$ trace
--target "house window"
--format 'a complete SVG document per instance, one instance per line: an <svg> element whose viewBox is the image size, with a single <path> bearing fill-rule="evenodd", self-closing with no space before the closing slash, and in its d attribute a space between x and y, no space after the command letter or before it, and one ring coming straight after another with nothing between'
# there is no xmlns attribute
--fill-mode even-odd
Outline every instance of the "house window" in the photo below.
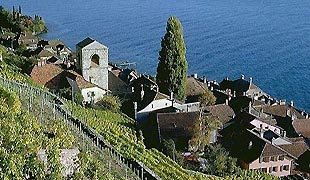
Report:
<svg viewBox="0 0 310 180"><path fill-rule="evenodd" d="M284 155L280 155L282 156L279 156L279 160L282 161L284 160Z"/></svg>
<svg viewBox="0 0 310 180"><path fill-rule="evenodd" d="M274 167L272 167L272 171L275 172L279 171L278 170L278 167L276 166Z"/></svg>
<svg viewBox="0 0 310 180"><path fill-rule="evenodd" d="M91 67L95 67L99 66L99 59L100 59L98 55L96 54L94 54L91 58Z"/></svg>
<svg viewBox="0 0 310 180"><path fill-rule="evenodd" d="M271 159L271 161L277 161L277 156L272 156Z"/></svg>
<svg viewBox="0 0 310 180"><path fill-rule="evenodd" d="M267 168L262 168L262 172L267 172Z"/></svg>
<svg viewBox="0 0 310 180"><path fill-rule="evenodd" d="M272 171L272 167L269 167L269 173L273 172Z"/></svg>
<svg viewBox="0 0 310 180"><path fill-rule="evenodd" d="M283 169L283 165L280 166L280 170L282 173Z"/></svg>
<svg viewBox="0 0 310 180"><path fill-rule="evenodd" d="M263 162L269 162L270 160L269 161L270 157L263 157Z"/></svg>
<svg viewBox="0 0 310 180"><path fill-rule="evenodd" d="M283 170L288 171L289 169L289 165L284 165L283 168Z"/></svg>

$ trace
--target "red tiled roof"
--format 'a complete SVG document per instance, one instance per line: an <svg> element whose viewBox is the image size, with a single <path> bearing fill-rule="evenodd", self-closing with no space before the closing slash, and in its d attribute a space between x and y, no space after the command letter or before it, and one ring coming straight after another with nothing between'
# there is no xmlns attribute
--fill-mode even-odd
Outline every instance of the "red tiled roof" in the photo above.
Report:
<svg viewBox="0 0 310 180"><path fill-rule="evenodd" d="M61 75L64 70L60 67L52 64L47 64L43 66L34 66L30 74L31 78L36 82L50 89L56 89L58 86L59 82L62 78Z"/></svg>
<svg viewBox="0 0 310 180"><path fill-rule="evenodd" d="M273 145L268 143L266 143L261 155L264 157L277 156L282 155L286 155L287 153Z"/></svg>
<svg viewBox="0 0 310 180"><path fill-rule="evenodd" d="M77 85L79 88L80 89L88 88L92 87L96 87L97 86L85 80L81 75L74 71L71 70L70 69L66 75L67 76L75 81Z"/></svg>
<svg viewBox="0 0 310 180"><path fill-rule="evenodd" d="M310 119L297 119L293 121L293 126L296 132L307 138L310 138Z"/></svg>

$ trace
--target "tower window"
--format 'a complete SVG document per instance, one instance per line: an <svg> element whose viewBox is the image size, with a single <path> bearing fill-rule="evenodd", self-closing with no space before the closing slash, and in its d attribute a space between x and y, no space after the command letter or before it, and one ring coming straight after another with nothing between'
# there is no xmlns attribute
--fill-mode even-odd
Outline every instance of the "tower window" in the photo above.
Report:
<svg viewBox="0 0 310 180"><path fill-rule="evenodd" d="M95 67L99 66L99 56L96 54L94 54L91 58L91 67Z"/></svg>

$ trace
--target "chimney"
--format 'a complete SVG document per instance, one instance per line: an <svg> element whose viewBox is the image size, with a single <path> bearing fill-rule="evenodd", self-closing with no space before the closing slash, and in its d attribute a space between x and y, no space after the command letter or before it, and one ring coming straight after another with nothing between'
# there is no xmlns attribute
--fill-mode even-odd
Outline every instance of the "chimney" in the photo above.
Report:
<svg viewBox="0 0 310 180"><path fill-rule="evenodd" d="M251 77L249 78L250 84L252 84L253 78Z"/></svg>
<svg viewBox="0 0 310 180"><path fill-rule="evenodd" d="M261 125L260 130L260 137L263 138L264 134L262 127Z"/></svg>
<svg viewBox="0 0 310 180"><path fill-rule="evenodd" d="M229 99L226 99L225 104L228 105L229 103Z"/></svg>
<svg viewBox="0 0 310 180"><path fill-rule="evenodd" d="M212 92L214 89L212 85L210 89Z"/></svg>
<svg viewBox="0 0 310 180"><path fill-rule="evenodd" d="M173 92L170 92L170 100L173 100Z"/></svg>
<svg viewBox="0 0 310 180"><path fill-rule="evenodd" d="M253 143L254 142L250 141L248 147L249 151L252 147Z"/></svg>
<svg viewBox="0 0 310 180"><path fill-rule="evenodd" d="M291 114L290 109L287 109L286 112L286 116L291 116Z"/></svg>
<svg viewBox="0 0 310 180"><path fill-rule="evenodd" d="M286 138L286 131L283 131L283 137Z"/></svg>
<svg viewBox="0 0 310 180"><path fill-rule="evenodd" d="M140 96L141 94L141 100L143 100L144 96L143 84L141 84L141 91Z"/></svg>
<svg viewBox="0 0 310 180"><path fill-rule="evenodd" d="M274 143L275 139L276 138L272 137L271 142L271 144L275 144L275 141Z"/></svg>
<svg viewBox="0 0 310 180"><path fill-rule="evenodd" d="M193 73L193 76L196 80L198 76L198 75L196 72L194 75Z"/></svg>
<svg viewBox="0 0 310 180"><path fill-rule="evenodd" d="M296 115L294 114L292 114L291 119L293 122L296 118Z"/></svg>
<svg viewBox="0 0 310 180"><path fill-rule="evenodd" d="M233 91L233 97L236 97L236 91Z"/></svg>
<svg viewBox="0 0 310 180"><path fill-rule="evenodd" d="M241 76L241 79L243 79L243 81L245 77L243 73Z"/></svg>
<svg viewBox="0 0 310 180"><path fill-rule="evenodd" d="M290 104L291 107L294 107L294 104L293 99Z"/></svg>
<svg viewBox="0 0 310 180"><path fill-rule="evenodd" d="M203 80L204 81L202 82L207 83L207 79L204 75Z"/></svg>
<svg viewBox="0 0 310 180"><path fill-rule="evenodd" d="M134 106L134 119L137 120L137 102L133 102Z"/></svg>
<svg viewBox="0 0 310 180"><path fill-rule="evenodd" d="M307 113L305 117L307 120L309 117L309 115Z"/></svg>
<svg viewBox="0 0 310 180"><path fill-rule="evenodd" d="M226 77L225 80L229 80L229 77Z"/></svg>
<svg viewBox="0 0 310 180"><path fill-rule="evenodd" d="M251 113L252 106L252 102L250 100L249 104L249 108L248 106L249 111L247 112Z"/></svg>

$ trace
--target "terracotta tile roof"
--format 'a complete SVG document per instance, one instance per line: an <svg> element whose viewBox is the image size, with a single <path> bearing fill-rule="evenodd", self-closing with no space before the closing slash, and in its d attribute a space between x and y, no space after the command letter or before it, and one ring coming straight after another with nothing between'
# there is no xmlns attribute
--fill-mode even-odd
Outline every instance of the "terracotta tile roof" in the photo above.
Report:
<svg viewBox="0 0 310 180"><path fill-rule="evenodd" d="M59 85L60 81L66 81L66 77L68 77L76 82L76 84L80 89L92 87L96 87L97 86L85 80L81 75L76 72L71 70L67 71L63 70L60 66L53 64L46 64L43 66L34 66L30 74L31 78L36 82L45 86L50 89L57 89Z"/></svg>
<svg viewBox="0 0 310 180"><path fill-rule="evenodd" d="M53 64L47 64L43 66L34 66L30 74L31 78L36 82L40 84L45 86L50 89L55 89L57 88L59 83L62 78L62 74L64 70L60 67Z"/></svg>
<svg viewBox="0 0 310 180"><path fill-rule="evenodd" d="M84 76L82 76L76 72L72 70L68 70L70 71L67 71L66 76L75 81L79 89L89 88L93 87L97 87L97 86L87 81L82 77Z"/></svg>
<svg viewBox="0 0 310 180"><path fill-rule="evenodd" d="M232 108L229 106L225 104L220 104L212 106L207 106L205 109L213 115L211 116L214 116L218 118L223 124L227 123L228 121L232 119L235 114Z"/></svg>
<svg viewBox="0 0 310 180"><path fill-rule="evenodd" d="M297 119L293 121L293 126L296 132L307 138L310 138L310 119Z"/></svg>
<svg viewBox="0 0 310 180"><path fill-rule="evenodd" d="M206 89L198 80L193 77L189 77L187 78L186 91L186 96L196 96L201 94L205 92L206 90Z"/></svg>
<svg viewBox="0 0 310 180"><path fill-rule="evenodd" d="M288 154L284 151L280 149L274 145L273 145L269 143L265 143L265 145L261 155L264 157L277 156L281 155L285 155Z"/></svg>
<svg viewBox="0 0 310 180"><path fill-rule="evenodd" d="M301 155L308 150L308 147L304 140L300 141L294 142L291 144L280 145L280 147L292 155L297 158Z"/></svg>
<svg viewBox="0 0 310 180"><path fill-rule="evenodd" d="M265 105L267 106L263 106L263 111L266 113L276 116L282 117L286 117L287 116L287 112L289 109L290 113L290 114L294 114L298 117L296 118L304 118L304 116L302 116L300 112L295 108L288 105Z"/></svg>

